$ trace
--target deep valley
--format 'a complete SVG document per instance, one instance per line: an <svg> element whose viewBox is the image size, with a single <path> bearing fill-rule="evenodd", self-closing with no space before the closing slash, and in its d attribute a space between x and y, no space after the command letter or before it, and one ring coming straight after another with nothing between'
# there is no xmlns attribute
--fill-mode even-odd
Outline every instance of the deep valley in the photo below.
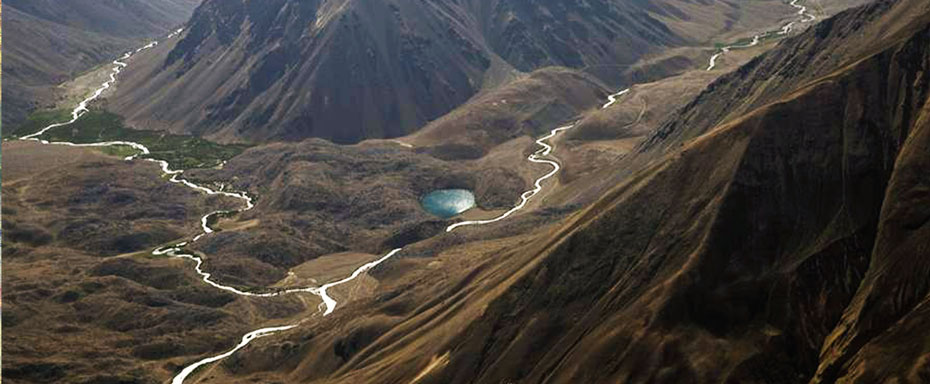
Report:
<svg viewBox="0 0 930 384"><path fill-rule="evenodd" d="M127 2L123 10L101 1L61 0L86 11L66 18L53 5L12 2L18 18L39 17L59 28L81 28L82 33L56 43L84 53L54 52L71 60L43 57L32 67L25 45L11 49L15 114L3 135L3 379L18 383L930 383L926 303L930 298L930 178L930 3L923 0L687 1L682 0L484 1L230 0ZM475 201L446 216L423 209L431 192L454 190ZM162 13L114 23L110 12L139 14L136 7L155 7ZM31 92L15 91L39 77ZM25 77L25 67L44 73Z"/></svg>

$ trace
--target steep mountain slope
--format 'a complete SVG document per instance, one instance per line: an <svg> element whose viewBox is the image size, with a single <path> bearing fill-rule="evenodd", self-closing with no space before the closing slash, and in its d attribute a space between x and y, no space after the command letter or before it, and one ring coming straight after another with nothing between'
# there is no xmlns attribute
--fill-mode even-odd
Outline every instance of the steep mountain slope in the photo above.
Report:
<svg viewBox="0 0 930 384"><path fill-rule="evenodd" d="M928 268L926 257L930 235L926 219L930 217L926 174L930 166L928 155L930 151L930 102L920 111L918 124L905 143L890 182L880 220L880 226L869 270L853 301L847 309L840 324L828 337L821 355L822 361L815 378L814 383L845 382L867 382L875 379L896 377L905 382L927 382L930 378L930 364L927 360L928 351L924 330L930 323L927 307L930 297L926 282Z"/></svg>
<svg viewBox="0 0 930 384"><path fill-rule="evenodd" d="M927 306L930 299L930 284L927 280L929 266L926 256L930 250L930 203L927 173L930 168L930 100L926 100L921 108L919 102L904 106L903 111L917 122L909 132L900 132L905 137L886 191L869 270L853 301L847 309L838 327L830 334L821 355L823 359L814 382L825 383L836 381L863 382L874 378L897 377L903 381L924 382L930 380L930 363L927 359L929 350L923 330L930 322ZM923 69L923 77L908 78L914 85L914 93L925 92L930 82L926 77L927 63L930 58L926 48L930 45L930 28L925 28L913 41L915 45L900 53L896 60Z"/></svg>
<svg viewBox="0 0 930 384"><path fill-rule="evenodd" d="M866 6L852 9L815 25L815 32L790 38L783 43L791 48L778 49L757 57L735 71L721 76L709 85L695 98L669 118L645 138L645 143L621 162L609 173L602 172L598 175L608 181L603 185L608 186L624 181L633 172L661 157L685 141L699 137L719 125L733 119L739 118L756 109L789 96L800 85L831 74L857 60L885 49L885 41L901 38L901 34L914 33L907 28L924 15L902 7L893 7L891 2L874 2ZM607 189L602 187L591 190L602 193Z"/></svg>
<svg viewBox="0 0 930 384"><path fill-rule="evenodd" d="M497 382L502 380L540 382L804 382L817 373L816 382L924 381L927 376L926 341L916 324L928 321L919 304L929 295L924 258L928 245L922 181L913 175L927 172L925 123L930 84L925 74L930 67L930 9L922 1L885 2L846 14L787 44L765 58L793 52L819 34L846 30L874 16L902 28L881 38L882 52L855 58L779 100L701 136L613 192L582 215L580 227L556 246L539 266L498 299L453 348L450 364L434 382ZM894 357L876 358L882 347L895 349ZM462 371L480 372L476 378L456 377ZM906 12L917 20L897 18Z"/></svg>
<svg viewBox="0 0 930 384"><path fill-rule="evenodd" d="M779 67L805 60L805 46L814 42L850 53L831 65L799 67L793 83L783 82L781 95L736 117L727 118L694 135L657 135L641 151L672 148L665 156L655 158L588 208L561 223L521 237L468 244L426 260L398 260L373 274L383 286L368 300L333 320L282 340L301 340L287 352L281 340L266 340L211 374L228 382L230 375L244 382L258 377L332 383L341 382L495 383L506 382L589 383L610 382L783 383L816 382L925 382L929 370L926 302L928 298L926 186L930 87L930 5L921 0L888 0L847 12L783 44L759 60ZM710 96L741 84L762 84L772 73L747 74L757 63L718 83L689 108L714 108L727 101ZM842 32L854 30L877 49L861 49ZM257 357L274 355L274 365ZM418 266L426 271L409 275Z"/></svg>
<svg viewBox="0 0 930 384"><path fill-rule="evenodd" d="M652 141L660 141L670 136L676 136L684 140L699 136L720 123L743 115L755 109L783 98L796 89L798 85L829 75L854 61L887 48L885 41L899 39L904 34L913 34L909 26L920 22L926 15L903 7L893 7L894 3L886 2L875 2L869 5L844 12L815 26L815 32L792 38L787 42L793 49L780 49L759 57L739 69L720 78L695 99L681 113L682 117L669 120L654 137Z"/></svg>
<svg viewBox="0 0 930 384"><path fill-rule="evenodd" d="M757 21L764 14L769 26L788 9L771 0L746 4L668 0L637 1L603 0L579 1L552 0L530 3L519 1L478 1L344 0L327 2L284 0L263 1L245 0L235 1L209 0L196 11L183 38L176 44L151 51L148 65L134 67L120 86L111 106L139 128L192 132L223 140L258 140L320 137L342 143L406 134L441 116L484 89L490 88L518 73L552 65L584 69L614 83L624 69L641 57L666 47L704 43L712 36L741 27L742 17ZM748 12L768 6L769 12Z"/></svg>
<svg viewBox="0 0 930 384"><path fill-rule="evenodd" d="M3 91L6 105L2 121L9 127L16 125L37 105L45 106L54 99L52 87L72 78L78 73L111 59L119 52L134 46L142 39L161 35L188 19L199 0L116 1L66 0L7 0L4 5L7 39L7 60L2 64L5 82Z"/></svg>

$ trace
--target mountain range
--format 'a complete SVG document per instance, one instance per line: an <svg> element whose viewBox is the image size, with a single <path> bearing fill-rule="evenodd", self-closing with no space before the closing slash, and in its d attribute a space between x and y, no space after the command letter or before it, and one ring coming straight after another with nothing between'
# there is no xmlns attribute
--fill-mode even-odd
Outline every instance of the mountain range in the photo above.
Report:
<svg viewBox="0 0 930 384"><path fill-rule="evenodd" d="M777 3L773 0L754 3L655 0L643 1L599 0L572 1L550 0L528 4L522 1L384 1L207 0L196 10L179 42L154 50L143 65L129 71L112 104L121 113L137 128L191 133L222 141L296 140L314 136L342 143L406 135L447 113L483 91L497 87L525 73L548 66L562 66L590 73L609 84L617 85L638 59L675 47L707 44L712 37L739 30L761 18L787 16L778 12L750 12ZM694 58L678 57L688 63Z"/></svg>

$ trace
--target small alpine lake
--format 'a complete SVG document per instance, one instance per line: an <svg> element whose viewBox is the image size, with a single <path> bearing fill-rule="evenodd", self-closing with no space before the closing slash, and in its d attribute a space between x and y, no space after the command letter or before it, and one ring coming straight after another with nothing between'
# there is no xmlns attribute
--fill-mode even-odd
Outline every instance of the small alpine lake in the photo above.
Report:
<svg viewBox="0 0 930 384"><path fill-rule="evenodd" d="M421 206L428 212L436 216L446 219L456 216L474 207L475 205L475 197L471 191L463 189L444 189L434 191L428 194L421 199Z"/></svg>

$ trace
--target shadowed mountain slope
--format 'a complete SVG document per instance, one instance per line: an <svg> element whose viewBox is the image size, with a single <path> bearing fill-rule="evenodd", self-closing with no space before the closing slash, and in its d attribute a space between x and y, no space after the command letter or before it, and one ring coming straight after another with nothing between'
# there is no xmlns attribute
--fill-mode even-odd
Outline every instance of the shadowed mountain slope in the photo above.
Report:
<svg viewBox="0 0 930 384"><path fill-rule="evenodd" d="M930 9L919 1L881 3L846 13L764 57L805 53L795 48L826 33L850 28L874 16L879 24L905 13L918 16L912 21L895 19L901 33L880 36L883 50L863 57L851 56L824 76L791 91L788 95L690 141L674 140L684 146L644 171L581 214L577 228L544 256L543 263L497 299L453 348L451 364L434 382L724 382L848 382L926 381L926 341L918 326L928 321L920 303L927 301L928 288L925 258L927 253L925 183L917 174L930 171L926 159L930 56ZM455 372L479 372L476 378L461 378ZM899 352L888 356L886 347Z"/></svg>
<svg viewBox="0 0 930 384"><path fill-rule="evenodd" d="M666 0L636 1L605 0L579 1L551 0L529 3L521 1L433 1L381 0L377 1L213 0L205 2L195 13L183 38L174 45L161 47L144 56L149 63L131 68L111 105L139 128L190 132L221 140L260 140L320 137L341 143L405 135L443 115L481 91L493 87L523 72L555 65L587 71L615 83L623 70L641 57L668 47L704 43L712 36L734 29L747 13L743 7L778 9L766 15L778 17L782 8L776 1L747 4Z"/></svg>

